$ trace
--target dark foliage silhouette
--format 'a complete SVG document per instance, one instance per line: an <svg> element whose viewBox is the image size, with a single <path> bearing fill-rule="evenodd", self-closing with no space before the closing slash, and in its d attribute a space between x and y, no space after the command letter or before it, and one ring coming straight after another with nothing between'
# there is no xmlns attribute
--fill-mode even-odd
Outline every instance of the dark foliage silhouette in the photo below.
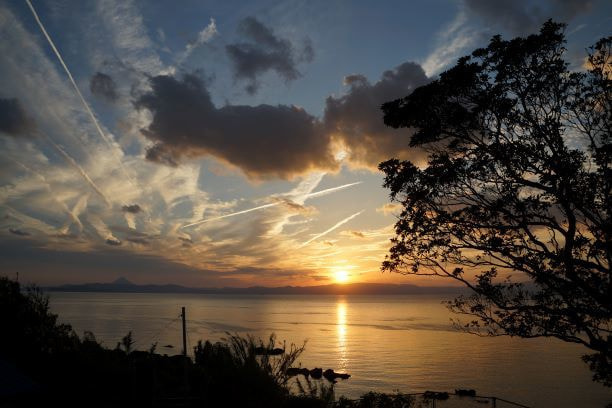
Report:
<svg viewBox="0 0 612 408"><path fill-rule="evenodd" d="M21 387L12 394L0 395L0 406L23 407L55 406L72 407L133 407L186 406L261 407L323 407L327 404L321 395L292 393L287 372L304 350L304 345L278 348L274 334L265 341L249 336L229 335L225 341L214 344L200 341L194 349L194 363L190 358L155 354L155 344L147 351L133 350L135 342L131 332L124 336L114 349L103 348L92 332L85 332L82 338L78 337L69 325L57 323L57 315L50 313L48 299L41 290L33 286L23 291L18 283L0 276L0 320L3 324L0 339L0 376L17 373L26 387ZM4 372L8 367L15 368Z"/></svg>
<svg viewBox="0 0 612 408"><path fill-rule="evenodd" d="M507 41L496 35L486 47L458 60L455 66L408 96L382 105L386 125L415 129L409 144L428 153L426 166L394 159L379 164L392 198L404 207L395 226L396 235L382 270L418 275L435 275L458 280L472 289L472 295L461 296L448 304L451 310L470 317L458 324L467 331L482 335L509 335L527 338L545 336L585 345L591 352L584 357L596 380L612 386L612 280L610 270L612 188L612 82L611 37L602 39L590 49L585 72L571 72L564 60L564 26L548 20L538 34Z"/></svg>
<svg viewBox="0 0 612 408"><path fill-rule="evenodd" d="M201 397L203 401L212 406L229 406L252 407L261 406L263 401L268 406L282 406L289 396L287 369L293 365L304 349L303 345L299 347L293 345L284 353L273 356L271 352L276 349L276 339L274 335L270 336L267 342L248 335L244 337L228 334L228 338L223 342L212 343L199 341L194 350L195 362L200 377L199 382L203 384ZM269 352L262 354L262 349Z"/></svg>

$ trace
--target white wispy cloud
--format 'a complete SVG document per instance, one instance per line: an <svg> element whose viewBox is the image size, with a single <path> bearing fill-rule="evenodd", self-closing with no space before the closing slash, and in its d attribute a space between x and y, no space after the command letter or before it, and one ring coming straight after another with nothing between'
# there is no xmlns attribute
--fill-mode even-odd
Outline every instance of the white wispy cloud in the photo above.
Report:
<svg viewBox="0 0 612 408"><path fill-rule="evenodd" d="M214 18L211 17L208 25L202 30L198 33L197 37L194 41L190 42L186 45L185 49L179 56L177 60L179 65L183 63L192 53L196 49L204 44L208 43L210 40L218 34L216 23Z"/></svg>
<svg viewBox="0 0 612 408"><path fill-rule="evenodd" d="M270 203L239 211L224 215L200 220L183 226L180 228L186 228L209 222L226 218L244 214L264 209L281 205L282 201L277 201ZM287 194L290 196L297 196L298 198L294 200L297 204L302 204L306 199L318 197L333 193L341 190L362 183L360 182L355 182L323 190L313 193L309 193L305 194L301 192L296 194ZM274 199L277 196L273 196Z"/></svg>
<svg viewBox="0 0 612 408"><path fill-rule="evenodd" d="M428 77L437 74L450 65L467 50L473 47L478 37L477 32L470 26L467 12L462 8L448 27L437 34L436 47L421 64Z"/></svg>
<svg viewBox="0 0 612 408"><path fill-rule="evenodd" d="M83 105L100 137L105 141L118 163L121 167L128 181L134 184L131 177L125 168L121 160L123 153L120 147L113 142L105 133L102 129L98 120L94 114L90 106L83 96L72 74L61 55L58 49L44 26L30 0L25 0L34 17L38 25L59 61L70 81L75 91ZM117 154L117 149L121 153Z"/></svg>
<svg viewBox="0 0 612 408"><path fill-rule="evenodd" d="M142 15L135 2L131 0L102 0L97 3L97 13L104 22L104 26L108 28L109 38L116 56L125 64L131 68L149 75L158 75L167 71L155 49L155 45L149 36Z"/></svg>
<svg viewBox="0 0 612 408"><path fill-rule="evenodd" d="M91 187L105 202L110 208L111 204L109 200L87 173L67 152L58 145L50 138L47 139L53 146L65 159L83 178Z"/></svg>

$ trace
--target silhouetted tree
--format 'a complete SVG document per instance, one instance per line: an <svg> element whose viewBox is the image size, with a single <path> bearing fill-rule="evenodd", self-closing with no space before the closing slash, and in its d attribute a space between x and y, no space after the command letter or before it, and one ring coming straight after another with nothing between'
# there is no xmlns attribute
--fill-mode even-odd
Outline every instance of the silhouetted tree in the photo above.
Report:
<svg viewBox="0 0 612 408"><path fill-rule="evenodd" d="M395 227L396 236L381 269L406 274L443 276L462 282L474 291L449 303L451 310L471 317L460 325L467 331L483 335L508 335L528 338L546 336L584 345L593 352L585 357L597 381L612 386L612 281L610 272L612 157L612 85L611 37L602 39L590 49L584 72L571 72L564 60L564 25L547 21L538 34L507 41L496 35L486 48L475 50L438 78L408 96L382 105L386 125L414 129L410 144L427 154L426 164L393 159L380 164L392 199L403 205Z"/></svg>
<svg viewBox="0 0 612 408"><path fill-rule="evenodd" d="M0 338L0 357L4 357L11 361L15 359L30 359L36 363L41 356L72 349L79 339L73 335L71 326L57 323L57 315L50 312L48 297L37 286L27 286L23 292L19 283L0 276L0 318L3 334Z"/></svg>

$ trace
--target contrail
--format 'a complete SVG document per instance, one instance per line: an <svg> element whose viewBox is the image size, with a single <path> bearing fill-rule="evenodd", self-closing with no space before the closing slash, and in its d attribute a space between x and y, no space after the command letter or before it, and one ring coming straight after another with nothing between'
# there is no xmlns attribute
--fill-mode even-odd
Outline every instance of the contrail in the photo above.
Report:
<svg viewBox="0 0 612 408"><path fill-rule="evenodd" d="M98 187L94 182L79 164L58 145L49 137L47 135L47 138L49 141L55 148L66 160L70 164L78 171L85 180L100 197L104 200L106 204L110 207L112 206L110 202L102 191Z"/></svg>
<svg viewBox="0 0 612 408"><path fill-rule="evenodd" d="M185 228L216 220L230 217L247 213L271 207L277 206L284 203L281 200L276 202L267 204L245 210L240 211L213 218L203 219L196 222L185 225L179 228ZM306 194L302 196L304 200L311 198L322 196L346 188L356 185L361 183L361 181L326 189L312 193Z"/></svg>
<svg viewBox="0 0 612 408"><path fill-rule="evenodd" d="M301 248L307 245L315 240L324 236L336 229L342 225L348 222L359 215L365 211L366 210L362 210L340 221L333 226L327 230L319 234L302 244L300 247Z"/></svg>
<svg viewBox="0 0 612 408"><path fill-rule="evenodd" d="M48 193L49 193L56 203L58 203L66 213L70 216L72 220L80 225L82 231L82 224L78 218L74 213L74 210L71 211L63 201L61 201L53 191L50 185L45 176L34 170L17 160L9 157L9 159L13 161L27 171L33 174L44 183L44 185ZM69 225L65 225L66 228Z"/></svg>
<svg viewBox="0 0 612 408"><path fill-rule="evenodd" d="M106 143L110 149L112 154L119 163L129 182L134 185L120 158L116 154L112 142L102 130L100 125L89 105L84 98L71 73L64 61L61 55L50 36L43 25L39 17L30 0L25 0L32 13L39 27L44 35L67 75L82 103L89 115L98 133Z"/></svg>
<svg viewBox="0 0 612 408"><path fill-rule="evenodd" d="M336 191L356 185L363 183L360 181L343 185L336 187L330 188L316 192L304 195L304 198L307 199L322 196Z"/></svg>
<svg viewBox="0 0 612 408"><path fill-rule="evenodd" d="M189 224L182 226L181 229L193 226L212 221L230 217L251 212L254 211L279 205L281 202L275 202L256 207L221 216L202 220Z"/></svg>

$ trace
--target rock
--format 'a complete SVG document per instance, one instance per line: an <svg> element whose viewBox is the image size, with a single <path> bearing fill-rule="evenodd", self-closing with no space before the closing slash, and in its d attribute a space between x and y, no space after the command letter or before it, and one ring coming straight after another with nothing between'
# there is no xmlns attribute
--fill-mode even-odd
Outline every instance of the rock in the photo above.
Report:
<svg viewBox="0 0 612 408"><path fill-rule="evenodd" d="M464 396L475 397L476 395L476 391L473 389L457 389L456 388L455 393L457 396Z"/></svg>
<svg viewBox="0 0 612 408"><path fill-rule="evenodd" d="M310 371L310 376L314 379L321 379L322 377L323 372L322 368L315 368L311 370Z"/></svg>
<svg viewBox="0 0 612 408"><path fill-rule="evenodd" d="M329 381L335 383L337 379L347 379L351 376L350 375L345 373L337 373L333 371L335 370L329 369L328 369L323 372L323 377L324 377Z"/></svg>
<svg viewBox="0 0 612 408"><path fill-rule="evenodd" d="M424 400L425 399L432 400L448 400L450 395L446 392L444 392L426 391L423 395Z"/></svg>
<svg viewBox="0 0 612 408"><path fill-rule="evenodd" d="M290 376L303 375L307 378L310 374L310 370L306 368L302 368L292 367L287 369L287 375Z"/></svg>

